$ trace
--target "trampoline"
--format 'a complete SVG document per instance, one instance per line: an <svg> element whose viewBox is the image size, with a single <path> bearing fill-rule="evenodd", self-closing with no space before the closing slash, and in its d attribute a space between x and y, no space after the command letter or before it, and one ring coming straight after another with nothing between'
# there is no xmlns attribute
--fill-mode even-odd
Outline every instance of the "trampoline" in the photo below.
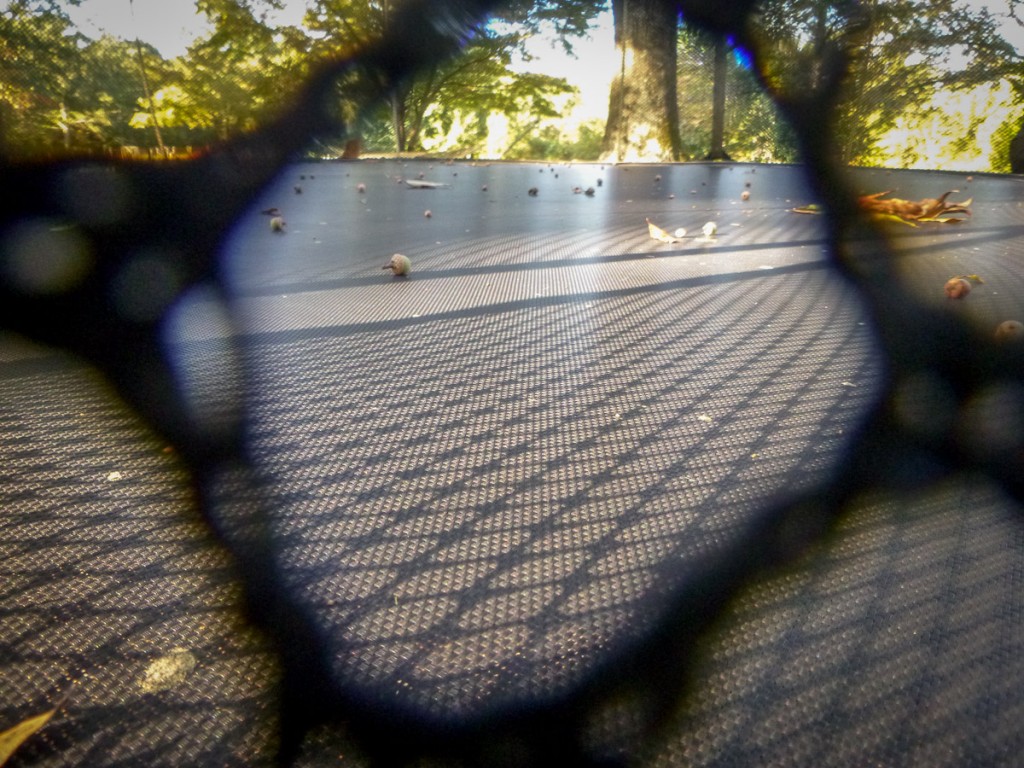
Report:
<svg viewBox="0 0 1024 768"><path fill-rule="evenodd" d="M608 764L664 766L1010 765L1024 748L1018 725L1024 703L1024 545L1019 506L982 474L962 471L929 486L864 490L826 537L811 518L790 532L798 558L739 591L709 626L680 613L680 594L711 595L722 558L754 540L763 509L792 502L836 472L883 390L885 358L867 305L830 263L824 218L792 211L814 201L802 167L706 163L659 165L539 164L367 160L289 165L236 224L221 255L231 312L198 290L176 308L164 342L198 409L211 419L238 396L248 404L247 448L262 479L269 550L285 590L320 629L329 675L364 709L393 717L396 743L408 727L440 734L560 709L590 690L600 705L580 716L587 754ZM82 363L5 336L1 364L0 725L14 724L69 695L59 714L12 757L9 765L270 765L277 749L279 658L243 618L239 572L197 515L176 453L127 412ZM854 188L918 200L948 191L973 201L965 224L889 228L901 281L924 305L959 316L985 336L1003 319L1020 319L1024 291L1023 190L1019 178L932 172L851 171ZM1017 439L1019 393L996 387L960 416L978 427L980 450ZM297 765L366 764L342 722L306 738ZM674 632L693 644L683 659L647 659L662 675L654 691L634 660L651 636ZM900 417L922 423L942 417L942 395L924 378L901 390ZM507 733L496 733L479 763L526 764L536 756ZM221 525L243 529L248 492L225 479ZM943 295L949 276L982 277L963 301ZM403 278L381 269L395 252L409 256L413 269ZM908 449L906 471L916 479L933 476ZM276 233L261 210L278 208L287 224ZM671 234L672 243L651 238L647 220ZM657 739L641 726L657 710ZM636 673L639 686L607 689Z"/></svg>

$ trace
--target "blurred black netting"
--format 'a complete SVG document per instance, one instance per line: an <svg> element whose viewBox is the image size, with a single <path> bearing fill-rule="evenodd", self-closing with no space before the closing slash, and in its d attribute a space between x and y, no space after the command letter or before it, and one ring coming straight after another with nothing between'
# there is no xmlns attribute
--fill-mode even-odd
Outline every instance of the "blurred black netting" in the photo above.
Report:
<svg viewBox="0 0 1024 768"><path fill-rule="evenodd" d="M988 80L1018 83L1019 55L994 29L992 11L956 3L612 2L617 42L606 124L566 139L541 121L570 108L557 77L509 74L509 51L539 29L572 43L604 3L403 2L310 4L306 34L268 24L275 4L202 0L214 29L175 65L138 40L89 42L64 33L62 4L11 2L2 15L0 117L6 202L0 214L0 472L0 730L54 712L9 758L9 765L330 765L965 766L1014 765L1024 748L1024 615L1022 549L1024 210L1018 176L875 166L963 155L983 124L992 128L993 171L1017 170L1016 106L929 146L927 94L960 93ZM486 160L496 111L505 117L504 163ZM897 158L877 140L880 129L907 128ZM399 251L411 261L409 275L392 275L386 264ZM94 58L83 80L75 50Z"/></svg>

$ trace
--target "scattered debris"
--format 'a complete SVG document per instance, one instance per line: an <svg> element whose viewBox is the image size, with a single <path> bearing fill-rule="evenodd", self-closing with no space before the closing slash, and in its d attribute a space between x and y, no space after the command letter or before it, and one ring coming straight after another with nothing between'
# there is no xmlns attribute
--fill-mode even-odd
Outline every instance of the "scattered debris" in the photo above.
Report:
<svg viewBox="0 0 1024 768"><path fill-rule="evenodd" d="M538 196L539 190L535 187L531 187L528 191L528 195L530 196L534 196L534 197Z"/></svg>
<svg viewBox="0 0 1024 768"><path fill-rule="evenodd" d="M28 718L0 733L0 766L4 765L7 761L24 742L48 723L53 716L66 702L70 694L70 687L61 697L54 707L40 714Z"/></svg>
<svg viewBox="0 0 1024 768"><path fill-rule="evenodd" d="M1024 340L1024 323L1014 320L1008 320L999 324L996 329L994 337L997 342L1019 342Z"/></svg>
<svg viewBox="0 0 1024 768"><path fill-rule="evenodd" d="M422 173L421 178L416 180L407 179L403 181L410 189L435 189L448 187L450 184L438 182L433 182L422 180Z"/></svg>
<svg viewBox="0 0 1024 768"><path fill-rule="evenodd" d="M703 235L706 240L710 240L714 238L718 230L716 223L712 221L708 221L703 225L702 230Z"/></svg>
<svg viewBox="0 0 1024 768"><path fill-rule="evenodd" d="M361 182L357 184L356 189L359 194L364 194L366 191L366 186L365 184Z"/></svg>
<svg viewBox="0 0 1024 768"><path fill-rule="evenodd" d="M946 200L952 191L947 192L937 199L928 198L917 202L893 198L885 200L879 199L890 193L888 191L859 197L858 204L861 209L880 218L900 221L915 226L917 222L960 223L971 215L969 208L972 198L960 203L947 203ZM963 213L964 217L955 215Z"/></svg>
<svg viewBox="0 0 1024 768"><path fill-rule="evenodd" d="M678 242L678 239L656 225L648 218L645 218L648 227L650 238L666 243L674 243Z"/></svg>
<svg viewBox="0 0 1024 768"><path fill-rule="evenodd" d="M958 275L951 278L947 281L944 288L946 296L950 298L961 298L967 295L971 290L971 283L977 283L981 284L985 282L981 277L975 274L969 275Z"/></svg>
<svg viewBox="0 0 1024 768"><path fill-rule="evenodd" d="M878 220L899 222L914 227L919 223L961 223L971 216L970 206L972 202L971 198L961 202L947 202L948 196L957 190L950 190L938 198L928 198L917 201L910 201L898 198L881 199L890 191L879 192L858 197L858 207ZM794 213L817 214L822 212L821 206L815 204L790 209Z"/></svg>
<svg viewBox="0 0 1024 768"><path fill-rule="evenodd" d="M143 679L140 683L141 690L146 693L151 693L168 689L181 685L197 665L197 659L191 652L183 648L175 648L167 655L156 659L147 667Z"/></svg>
<svg viewBox="0 0 1024 768"><path fill-rule="evenodd" d="M271 231L276 232L283 232L286 225L284 218L278 215L270 219L270 227Z"/></svg>
<svg viewBox="0 0 1024 768"><path fill-rule="evenodd" d="M962 298L969 294L971 290L971 286L970 282L962 278L952 278L945 283L944 289L946 297L957 299Z"/></svg>
<svg viewBox="0 0 1024 768"><path fill-rule="evenodd" d="M818 214L822 213L822 209L820 205L813 203L808 205L792 208L791 212L803 214Z"/></svg>
<svg viewBox="0 0 1024 768"><path fill-rule="evenodd" d="M396 276L407 276L411 269L411 260L405 255L396 253L392 256L387 265L381 268L384 270L389 270Z"/></svg>
<svg viewBox="0 0 1024 768"><path fill-rule="evenodd" d="M432 214L431 210L428 209L424 211L424 217L428 219L432 218Z"/></svg>

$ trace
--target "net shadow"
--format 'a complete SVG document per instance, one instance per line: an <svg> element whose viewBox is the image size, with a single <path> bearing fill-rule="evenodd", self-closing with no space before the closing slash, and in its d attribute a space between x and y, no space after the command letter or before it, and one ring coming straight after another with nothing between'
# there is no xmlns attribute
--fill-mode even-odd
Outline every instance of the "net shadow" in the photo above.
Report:
<svg viewBox="0 0 1024 768"><path fill-rule="evenodd" d="M808 169L781 169L789 184L719 226L718 243L653 250L640 214L667 214L670 197L631 176L604 198L534 207L519 186L473 233L442 229L444 242L423 237L422 201L390 180L399 218L346 227L345 252L323 250L334 202L313 202L277 240L256 212L296 148L330 121L319 105L335 77L358 64L392 79L445 54L489 3L412 4L391 38L314 74L285 119L197 161L168 170L122 164L110 171L146 200L132 225L76 219L54 191L82 169L76 162L8 167L27 194L4 215L4 327L74 353L103 372L146 429L82 384L80 370L44 353L18 351L3 363L4 404L3 679L18 701L2 705L6 723L38 711L70 677L76 692L56 723L15 757L14 764L324 763L353 748L366 763L566 764L843 764L892 758L930 764L996 763L1018 751L1013 658L1019 649L1020 347L992 343L992 324L1016 309L1018 179L988 180L991 235L892 233L864 220L815 120L829 109L829 90L777 98L799 138ZM58 258L79 253L53 232L70 220L95 253L97 267L72 289L30 290L14 264L56 242ZM186 255L175 296L160 296L145 279L118 295L141 247ZM417 243L409 280L380 279L381 257L398 241ZM986 273L970 304L949 304L938 289L959 272ZM431 226L488 201L437 191ZM678 225L697 229L724 196L696 200ZM744 36L746 5L708 22ZM822 52L826 83L843 72L843 48ZM822 201L821 219L785 213L808 199ZM239 601L262 636L241 631ZM168 345L163 313L181 312ZM702 168L723 188L729 170ZM116 297L157 296L140 308ZM195 501L208 528L188 517Z"/></svg>

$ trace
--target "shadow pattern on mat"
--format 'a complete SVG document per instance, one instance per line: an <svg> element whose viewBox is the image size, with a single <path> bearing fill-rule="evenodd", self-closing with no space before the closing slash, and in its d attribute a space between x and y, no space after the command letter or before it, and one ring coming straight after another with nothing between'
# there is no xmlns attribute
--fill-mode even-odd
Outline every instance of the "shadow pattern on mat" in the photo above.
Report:
<svg viewBox="0 0 1024 768"><path fill-rule="evenodd" d="M453 52L490 2L407 3L384 40L314 72L280 121L188 163L4 162L0 174L19 196L0 212L0 320L7 331L78 358L23 347L1 364L4 473L0 607L4 727L46 709L73 683L62 713L12 759L12 764L203 765L445 764L496 765L1000 764L1020 753L1024 671L1020 508L1024 486L1024 353L914 292L901 270L923 256L860 215L825 129L859 26L821 52L822 86L799 94L773 93L799 140L830 252L828 268L791 268L782 284L747 272L649 287L510 301L431 318L265 334L249 329L219 271L218 257L232 225L311 137L338 124L323 106L338 77L356 66L373 72L383 95L404 76ZM220 333L168 354L162 323L182 298L200 295ZM752 3L680 2L687 16L758 51L748 29ZM102 198L116 187L129 202L117 217L75 201ZM152 258L174 264L173 292L151 278ZM1020 296L1021 253L1005 284ZM108 385L142 422L111 403Z"/></svg>

